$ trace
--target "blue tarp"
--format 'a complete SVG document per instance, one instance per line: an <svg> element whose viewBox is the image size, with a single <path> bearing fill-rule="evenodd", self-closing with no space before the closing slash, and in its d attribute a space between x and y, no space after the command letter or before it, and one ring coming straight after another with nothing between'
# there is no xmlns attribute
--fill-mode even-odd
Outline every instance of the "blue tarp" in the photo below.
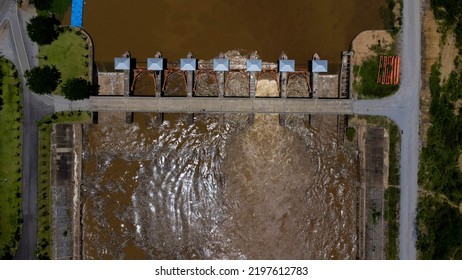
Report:
<svg viewBox="0 0 462 280"><path fill-rule="evenodd" d="M72 11L71 18L71 26L80 28L82 27L83 9L84 4L84 0L72 0L72 8L71 13Z"/></svg>

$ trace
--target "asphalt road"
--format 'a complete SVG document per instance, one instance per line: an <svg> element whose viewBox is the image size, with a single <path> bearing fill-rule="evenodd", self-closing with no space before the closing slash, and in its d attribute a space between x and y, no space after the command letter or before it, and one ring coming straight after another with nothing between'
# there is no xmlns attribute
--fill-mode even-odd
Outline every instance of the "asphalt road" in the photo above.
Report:
<svg viewBox="0 0 462 280"><path fill-rule="evenodd" d="M401 86L397 93L391 97L385 99L379 100L356 101L353 105L354 111L357 114L386 116L393 120L400 128L402 132L401 139L400 182L401 187L400 208L400 222L399 249L400 259L416 259L416 247L415 247L417 236L416 228L417 194L418 186L417 181L419 153L419 96L421 85L421 0L405 0L403 10L403 38L401 78Z"/></svg>
<svg viewBox="0 0 462 280"><path fill-rule="evenodd" d="M0 26L5 20L9 22L10 31L12 35L15 47L15 58L7 58L13 61L17 61L16 67L21 78L23 89L23 166L23 183L22 206L23 219L22 234L19 246L14 259L34 259L37 240L37 201L38 161L38 134L36 121L42 119L44 115L54 112L52 98L45 96L39 96L30 92L25 85L24 72L30 68L31 62L33 56L28 56L26 49L26 44L32 44L25 33L23 33L18 15L18 11L16 3L12 0L4 0L0 5ZM31 45L29 49L35 49Z"/></svg>

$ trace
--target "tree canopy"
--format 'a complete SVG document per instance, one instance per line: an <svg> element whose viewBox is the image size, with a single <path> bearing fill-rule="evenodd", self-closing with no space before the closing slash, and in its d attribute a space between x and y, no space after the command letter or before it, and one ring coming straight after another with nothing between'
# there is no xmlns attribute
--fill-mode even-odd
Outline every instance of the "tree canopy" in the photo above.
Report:
<svg viewBox="0 0 462 280"><path fill-rule="evenodd" d="M61 74L59 70L54 65L50 66L46 65L41 67L35 67L25 72L25 75L29 89L38 94L43 94L52 93L56 89L58 85L61 81Z"/></svg>
<svg viewBox="0 0 462 280"><path fill-rule="evenodd" d="M62 87L62 91L67 99L72 100L79 100L87 98L94 92L94 88L90 82L82 78L72 78L74 79L69 79Z"/></svg>
<svg viewBox="0 0 462 280"><path fill-rule="evenodd" d="M435 17L442 22L445 27L451 29L453 28L456 35L456 42L458 47L462 49L462 1L458 0L431 0L431 3Z"/></svg>
<svg viewBox="0 0 462 280"><path fill-rule="evenodd" d="M28 0L29 3L34 5L38 10L46 10L50 9L52 4L52 0Z"/></svg>
<svg viewBox="0 0 462 280"><path fill-rule="evenodd" d="M60 22L53 17L45 16L38 15L38 16L32 18L27 25L27 31L30 39L40 45L44 45L52 43L59 35L58 25L59 26Z"/></svg>

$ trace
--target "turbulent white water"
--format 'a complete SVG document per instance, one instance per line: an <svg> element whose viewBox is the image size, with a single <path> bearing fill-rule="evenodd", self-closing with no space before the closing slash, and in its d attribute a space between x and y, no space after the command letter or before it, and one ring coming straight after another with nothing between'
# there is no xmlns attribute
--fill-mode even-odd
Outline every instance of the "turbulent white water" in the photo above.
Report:
<svg viewBox="0 0 462 280"><path fill-rule="evenodd" d="M338 147L334 117L313 117L312 125L308 125L308 117L296 116L288 118L286 127L279 126L277 117L268 115L256 116L254 124L249 126L246 115L226 115L221 122L218 115L197 115L194 123L188 126L186 115L169 115L161 126L156 125L154 114L137 114L133 125L125 125L123 118L115 118L116 114L100 114L100 124L86 127L86 148L84 152L83 221L83 240L84 258L93 259L145 258L150 259L284 259L353 259L357 255L356 210L356 149L351 143Z"/></svg>

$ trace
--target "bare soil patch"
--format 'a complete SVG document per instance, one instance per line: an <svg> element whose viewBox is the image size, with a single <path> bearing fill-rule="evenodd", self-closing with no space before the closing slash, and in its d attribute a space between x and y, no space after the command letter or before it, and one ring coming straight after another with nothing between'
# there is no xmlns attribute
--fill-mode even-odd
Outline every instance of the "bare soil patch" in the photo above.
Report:
<svg viewBox="0 0 462 280"><path fill-rule="evenodd" d="M462 172L462 153L461 153L458 160L459 167Z"/></svg>
<svg viewBox="0 0 462 280"><path fill-rule="evenodd" d="M431 71L431 67L439 58L441 36L438 32L438 26L430 6L428 3L425 7L422 21L423 41L422 48L423 52L422 67L422 78L421 101L421 110L420 114L421 124L421 140L423 145L426 146L427 133L430 126L430 121L429 108L431 100L429 85L429 79Z"/></svg>
<svg viewBox="0 0 462 280"><path fill-rule="evenodd" d="M373 57L376 56L376 52L374 51L374 47L377 46L386 49L390 48L392 45L394 40L388 32L384 30L369 30L361 33L352 41L351 48L353 52L352 60L353 72L353 84L358 86L361 82L361 78L359 74L354 69L359 66L360 68L364 62ZM357 95L355 88L354 86L352 95Z"/></svg>
<svg viewBox="0 0 462 280"><path fill-rule="evenodd" d="M351 49L354 53L352 60L353 65L361 65L363 61L373 56L375 53L371 48L376 45L379 45L383 47L387 46L391 46L394 41L392 37L387 31L383 30L370 30L360 33L352 42Z"/></svg>
<svg viewBox="0 0 462 280"><path fill-rule="evenodd" d="M448 78L450 73L454 70L454 61L458 54L458 50L456 46L456 40L455 36L452 32L448 32L444 45L442 46L441 53L441 69L440 67L441 75L441 79L439 83L444 84L447 79Z"/></svg>

